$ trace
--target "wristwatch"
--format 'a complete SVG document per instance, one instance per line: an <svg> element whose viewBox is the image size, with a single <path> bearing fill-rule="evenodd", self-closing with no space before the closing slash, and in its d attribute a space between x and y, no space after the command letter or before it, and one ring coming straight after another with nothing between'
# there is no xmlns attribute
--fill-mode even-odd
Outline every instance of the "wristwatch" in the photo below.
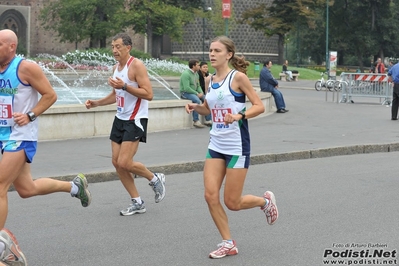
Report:
<svg viewBox="0 0 399 266"><path fill-rule="evenodd" d="M125 83L121 89L125 91L127 90L127 84Z"/></svg>
<svg viewBox="0 0 399 266"><path fill-rule="evenodd" d="M241 111L237 114L241 114L242 116L241 120L245 120L246 118L245 111Z"/></svg>
<svg viewBox="0 0 399 266"><path fill-rule="evenodd" d="M35 119L36 121L36 116L32 111L28 111L30 112L27 112L27 115L30 121L33 122Z"/></svg>

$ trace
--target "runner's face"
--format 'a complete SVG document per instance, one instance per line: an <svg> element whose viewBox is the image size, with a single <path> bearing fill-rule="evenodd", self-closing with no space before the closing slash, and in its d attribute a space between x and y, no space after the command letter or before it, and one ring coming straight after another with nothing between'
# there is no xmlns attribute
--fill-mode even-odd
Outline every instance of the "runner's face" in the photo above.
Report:
<svg viewBox="0 0 399 266"><path fill-rule="evenodd" d="M210 46L209 56L210 60L212 66L216 68L217 67L225 65L223 64L228 64L229 59L232 57L232 52L228 52L225 46L225 45L218 41L214 42L212 42Z"/></svg>
<svg viewBox="0 0 399 266"><path fill-rule="evenodd" d="M122 40L121 38L114 41L112 41L111 48L112 46L112 51L115 59L118 61L129 56L130 56L130 45L124 45Z"/></svg>
<svg viewBox="0 0 399 266"><path fill-rule="evenodd" d="M0 32L0 63L3 64L7 63L10 59L9 60L10 56L12 49L11 45L7 39L4 33Z"/></svg>

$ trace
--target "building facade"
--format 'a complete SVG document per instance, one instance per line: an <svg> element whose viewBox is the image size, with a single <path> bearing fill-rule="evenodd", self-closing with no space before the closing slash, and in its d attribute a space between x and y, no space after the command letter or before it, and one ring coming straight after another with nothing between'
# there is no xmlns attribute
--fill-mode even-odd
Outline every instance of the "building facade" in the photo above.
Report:
<svg viewBox="0 0 399 266"><path fill-rule="evenodd" d="M247 9L255 7L262 3L270 2L273 0L231 0L232 4L232 16L227 23L232 25L232 27L227 27L227 31L223 31L223 35L227 35L234 41L238 55L244 55L246 59L253 61L263 61L267 59L273 60L278 58L278 37L274 36L270 38L266 37L263 32L255 30L246 24L240 24L230 21L241 17L241 14ZM213 29L212 24L208 15L208 19L197 18L191 23L185 26L184 31L183 43L172 43L171 50L171 55L184 59L195 58L208 60L209 41L218 35ZM211 16L218 16L222 17L222 9L218 10L214 7L216 0L204 0L204 9L208 12L218 12ZM221 25L222 28L226 28L225 25Z"/></svg>
<svg viewBox="0 0 399 266"><path fill-rule="evenodd" d="M8 28L17 33L21 46L26 48L26 54L33 57L38 54L43 53L50 54L58 56L67 52L75 50L75 44L71 43L61 43L55 32L45 30L39 18L40 11L48 0L7 0L0 3L0 29ZM201 18L193 19L193 22L184 27L183 43L172 42L166 35L162 40L162 57L168 57L172 56L187 60L191 58L195 58L207 60L210 40L217 36L217 32L213 29L211 21L209 18ZM267 58L274 59L278 58L277 37L275 36L268 38L260 31L256 31L248 25L244 24L238 24L231 21L232 27L228 28L228 35L235 43L238 55L243 55L249 60L255 60L262 61ZM244 10L272 0L232 0L232 7L234 16L231 20L239 18ZM138 50L146 52L146 39L141 35L132 33L133 39L133 46ZM215 0L204 0L204 8L211 9L215 4ZM88 46L88 42L80 42L77 47L78 50L85 50ZM207 12L217 12L216 8ZM220 16L222 16L220 8Z"/></svg>

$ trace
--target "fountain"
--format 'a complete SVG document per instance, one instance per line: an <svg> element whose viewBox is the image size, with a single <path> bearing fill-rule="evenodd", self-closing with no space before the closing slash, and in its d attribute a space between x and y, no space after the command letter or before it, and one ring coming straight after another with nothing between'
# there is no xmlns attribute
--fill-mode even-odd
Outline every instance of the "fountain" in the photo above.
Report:
<svg viewBox="0 0 399 266"><path fill-rule="evenodd" d="M96 68L88 70L75 70L68 62L61 58L53 55L43 54L39 54L37 58L50 59L50 63L44 63L40 60L38 63L45 73L57 93L58 97L56 104L72 104L76 103L81 104L87 99L99 99L109 94L111 87L107 84L107 80L110 75L113 64L105 64L99 61L95 62ZM173 90L170 84L153 70L151 68L152 60L145 60L144 62L147 66L150 79L152 83L154 94L154 100L181 99ZM57 69L57 65L65 68ZM93 65L93 61L91 61L89 64Z"/></svg>
<svg viewBox="0 0 399 266"><path fill-rule="evenodd" d="M83 103L88 99L97 99L108 95L111 89L107 83L114 61L104 64L93 59L82 60L78 61L84 64L69 64L62 58L44 54L40 56L49 62L45 63L40 60L35 60L42 68L58 95L58 100L53 106L39 117L39 140L73 139L100 136L108 136L116 111L115 105L102 106L87 110ZM149 59L151 60L142 60L147 67L154 93L154 100L149 102L149 117L148 132L182 129L192 128L192 116L185 112L184 107L189 101L180 99L171 85L178 87L179 77L166 79L159 75L157 69L166 69L165 73L181 73L188 66L171 62ZM264 92L261 98L266 107L267 113L271 108L270 95Z"/></svg>

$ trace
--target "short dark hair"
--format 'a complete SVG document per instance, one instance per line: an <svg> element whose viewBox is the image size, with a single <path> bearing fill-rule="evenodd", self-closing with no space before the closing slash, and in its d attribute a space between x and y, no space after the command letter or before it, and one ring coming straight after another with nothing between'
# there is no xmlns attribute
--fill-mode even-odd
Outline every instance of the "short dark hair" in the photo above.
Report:
<svg viewBox="0 0 399 266"><path fill-rule="evenodd" d="M270 62L273 62L271 60L268 60L264 61L263 67L264 66L266 66L270 64Z"/></svg>
<svg viewBox="0 0 399 266"><path fill-rule="evenodd" d="M189 59L189 64L188 65L190 69L194 67L195 65L199 63L199 60L195 59L191 59L190 61Z"/></svg>
<svg viewBox="0 0 399 266"><path fill-rule="evenodd" d="M132 41L130 36L126 33L119 33L115 35L112 39L114 41L116 41L118 39L122 39L122 41L124 45L128 45L132 46Z"/></svg>
<svg viewBox="0 0 399 266"><path fill-rule="evenodd" d="M208 63L203 61L201 62L200 63L200 67L202 67L204 65L208 65Z"/></svg>

